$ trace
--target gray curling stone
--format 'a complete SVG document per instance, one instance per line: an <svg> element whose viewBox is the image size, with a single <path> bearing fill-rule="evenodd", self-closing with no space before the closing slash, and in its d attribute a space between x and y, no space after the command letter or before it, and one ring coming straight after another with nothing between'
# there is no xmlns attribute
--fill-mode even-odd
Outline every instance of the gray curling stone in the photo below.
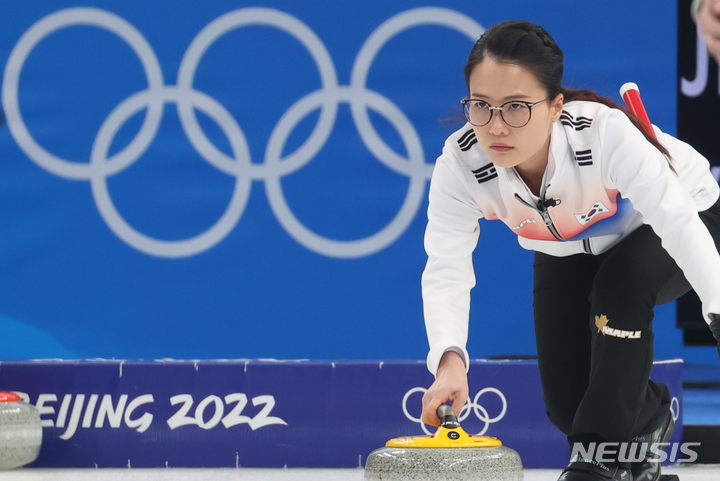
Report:
<svg viewBox="0 0 720 481"><path fill-rule="evenodd" d="M42 437L42 428L39 413L33 405L23 402L19 396L13 393L0 391L0 469L10 469L22 466L35 460L39 454Z"/></svg>
<svg viewBox="0 0 720 481"><path fill-rule="evenodd" d="M373 451L368 458L365 467L365 481L511 481L523 481L523 467L519 454L514 450L504 446L497 438L485 436L471 436L462 429L452 408L447 405L441 405L438 409L438 414L442 421L437 431L431 436L411 436L392 439L386 443L385 447Z"/></svg>

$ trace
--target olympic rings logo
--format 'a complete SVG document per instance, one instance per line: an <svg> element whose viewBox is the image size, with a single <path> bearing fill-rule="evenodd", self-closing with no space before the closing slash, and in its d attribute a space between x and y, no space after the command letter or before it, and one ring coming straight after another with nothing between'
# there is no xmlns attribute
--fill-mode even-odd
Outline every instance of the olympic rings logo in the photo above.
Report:
<svg viewBox="0 0 720 481"><path fill-rule="evenodd" d="M506 415L508 404L505 396L499 389L492 387L486 387L478 392L472 400L468 399L467 403L462 407L458 421L461 423L467 419L472 411L478 419L485 424L481 431L475 434L477 437L485 434L491 424L500 421ZM427 428L420 417L415 417L410 414L407 406L409 397L416 393L425 393L428 389L421 387L416 387L409 390L403 398L402 406L404 415L411 421L419 423L425 433L429 435L433 434ZM491 418L486 408L479 403L480 399L485 393L490 393L494 394L499 398L501 406L500 413Z"/></svg>
<svg viewBox="0 0 720 481"><path fill-rule="evenodd" d="M321 39L306 25L295 17L275 9L254 7L235 10L220 16L203 28L191 42L181 61L175 85L165 85L159 62L150 44L134 26L116 14L93 8L71 8L55 12L39 20L23 34L11 52L4 72L2 96L8 127L17 144L32 161L49 172L68 179L89 181L96 206L107 226L123 241L140 252L160 257L175 258L193 256L211 248L225 238L238 223L245 209L253 179L264 181L270 206L281 225L297 242L316 253L339 258L355 258L369 255L388 247L403 234L415 217L425 195L425 185L431 174L432 164L426 163L419 135L406 115L384 95L366 88L368 72L378 52L393 37L405 30L424 25L438 25L456 30L475 41L485 29L464 14L449 9L427 7L408 10L392 17L375 29L362 46L354 62L349 85L339 85L333 61ZM19 104L19 80L25 61L38 43L55 31L79 25L87 25L107 30L124 40L138 56L147 79L147 88L130 96L115 107L101 125L92 146L89 162L79 163L60 158L42 147L33 137L23 119ZM207 49L222 36L236 29L255 25L275 28L290 34L310 53L319 71L322 88L303 96L284 113L270 135L262 163L253 163L243 130L228 110L215 99L192 86L196 70ZM139 159L155 138L163 115L164 105L176 103L183 130L195 150L212 166L235 179L232 197L220 218L206 231L187 239L170 241L153 238L137 230L125 220L115 206L108 188L107 179L127 168ZM341 241L323 237L304 226L293 213L282 191L281 179L305 166L320 151L332 132L340 103L348 103L360 137L374 157L390 169L410 179L407 195L397 215L378 232L362 239ZM368 108L382 115L399 133L408 157L397 153L384 142L371 123ZM109 149L116 134L131 116L146 109L145 119L135 137L124 149L109 157ZM320 109L317 123L305 142L283 158L284 146L296 126L311 113ZM200 110L216 123L230 142L231 156L218 149L205 135L196 118L196 110Z"/></svg>
<svg viewBox="0 0 720 481"><path fill-rule="evenodd" d="M670 406L670 410L673 418L673 421L677 422L680 412L680 406L679 399L676 397L672 397Z"/></svg>

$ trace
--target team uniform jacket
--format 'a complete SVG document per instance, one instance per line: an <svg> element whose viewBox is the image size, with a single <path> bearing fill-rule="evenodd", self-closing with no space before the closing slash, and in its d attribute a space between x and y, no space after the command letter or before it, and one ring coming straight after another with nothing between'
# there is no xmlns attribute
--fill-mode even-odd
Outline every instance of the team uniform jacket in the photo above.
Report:
<svg viewBox="0 0 720 481"><path fill-rule="evenodd" d="M467 367L469 359L466 349L471 288L476 284L471 256L480 235L479 219L500 220L516 233L521 247L555 256L565 256L583 253L600 255L644 223L649 224L662 240L662 245L676 261L703 302L703 314L709 323L708 313L720 313L720 259L711 236L697 214L713 205L720 195L720 188L710 172L708 161L690 146L654 128L658 138L671 154L674 173L663 155L649 143L623 112L594 102L576 101L565 104L561 117L552 127L548 164L539 196L533 195L514 169L494 166L478 144L469 123L448 138L436 163L431 180L425 246L428 260L422 279L425 322L430 346L428 368L435 374L442 354L448 350L456 350L463 355Z"/></svg>

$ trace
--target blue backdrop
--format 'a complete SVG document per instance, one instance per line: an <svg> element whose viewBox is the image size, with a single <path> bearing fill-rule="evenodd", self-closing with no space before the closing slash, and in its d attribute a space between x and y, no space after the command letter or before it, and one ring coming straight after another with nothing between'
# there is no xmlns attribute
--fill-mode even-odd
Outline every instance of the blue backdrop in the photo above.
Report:
<svg viewBox="0 0 720 481"><path fill-rule="evenodd" d="M0 6L0 58L4 123L0 130L0 324L4 339L0 357L231 358L424 358L427 349L422 318L420 276L425 260L422 243L428 179L445 137L462 124L458 100L466 94L460 70L474 40L488 25L519 17L543 24L566 52L566 86L594 89L619 101L618 88L628 80L639 84L652 120L670 133L675 132L677 3L669 0L585 2L512 0L504 2L446 0L435 4L415 1L264 1L260 4L231 1L40 1L4 0ZM531 317L530 254L519 248L512 232L486 221L476 258L478 285L474 294L470 349L472 357L534 353ZM683 356L671 308L662 308L657 323L659 356Z"/></svg>

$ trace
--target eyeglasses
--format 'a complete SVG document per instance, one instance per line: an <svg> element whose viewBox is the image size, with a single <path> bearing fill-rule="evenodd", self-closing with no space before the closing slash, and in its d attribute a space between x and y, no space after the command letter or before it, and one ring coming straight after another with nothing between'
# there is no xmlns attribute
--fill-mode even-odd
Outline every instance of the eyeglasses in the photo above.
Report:
<svg viewBox="0 0 720 481"><path fill-rule="evenodd" d="M531 103L529 102L513 100L505 103L500 106L493 106L483 100L470 98L465 98L460 101L463 106L465 117L472 125L480 127L488 124L491 120L495 109L500 111L501 118L507 125L513 128L521 128L528 124L531 118L532 107L545 101L550 99L551 96L540 101Z"/></svg>

